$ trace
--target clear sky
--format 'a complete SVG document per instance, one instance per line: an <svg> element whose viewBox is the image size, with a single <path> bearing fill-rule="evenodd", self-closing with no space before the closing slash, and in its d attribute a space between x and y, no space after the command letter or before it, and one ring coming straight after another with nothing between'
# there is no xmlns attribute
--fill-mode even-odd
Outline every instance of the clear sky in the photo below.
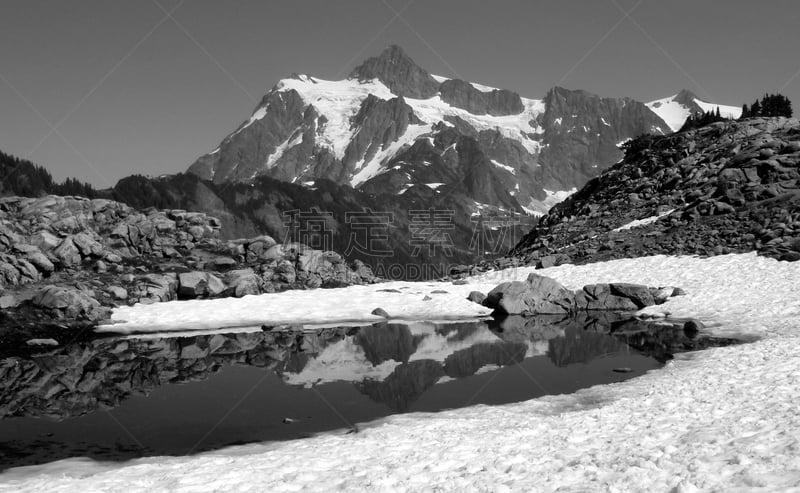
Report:
<svg viewBox="0 0 800 493"><path fill-rule="evenodd" d="M221 139L247 118L263 94L280 79L296 71L328 79L343 78L359 61L397 43L430 72L514 90L527 97L542 97L554 84L611 97L627 96L644 101L670 96L684 87L713 102L740 105L768 92L783 92L800 111L800 0L737 1L733 0L491 0L277 0L267 1L217 0L1 0L0 5L0 149L47 166L58 180L71 175L105 188L132 172L153 175L183 171L200 155L213 149Z"/></svg>

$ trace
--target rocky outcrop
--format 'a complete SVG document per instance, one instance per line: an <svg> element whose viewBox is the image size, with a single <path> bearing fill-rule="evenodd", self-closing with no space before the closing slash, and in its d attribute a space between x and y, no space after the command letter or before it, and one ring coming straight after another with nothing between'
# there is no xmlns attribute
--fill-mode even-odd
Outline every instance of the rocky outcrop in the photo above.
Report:
<svg viewBox="0 0 800 493"><path fill-rule="evenodd" d="M457 79L451 79L443 82L439 89L441 99L451 105L465 110L472 114L481 115L488 114L494 116L503 116L521 114L525 107L519 95L511 91L497 89L487 92L481 91L468 82Z"/></svg>
<svg viewBox="0 0 800 493"><path fill-rule="evenodd" d="M489 292L482 304L500 314L518 314L525 315L548 314L568 314L574 311L575 305L575 299L574 294L552 279L532 273L525 282L517 281L502 283Z"/></svg>
<svg viewBox="0 0 800 493"><path fill-rule="evenodd" d="M123 303L149 303L173 300L246 295L300 288L342 286L376 281L372 271L361 263L349 266L339 254L311 249L300 243L278 244L268 236L226 241L219 238L220 223L216 218L200 213L174 209L163 211L151 209L140 211L121 203L103 199L92 200L74 197L47 196L40 198L5 197L0 200L0 293L4 310L0 322L0 329L30 328L42 323L91 323L107 318L110 307Z"/></svg>
<svg viewBox="0 0 800 493"><path fill-rule="evenodd" d="M690 254L707 256L738 252L756 251L763 255L789 261L800 259L800 125L797 119L775 118L754 118L741 121L722 122L664 137L642 137L629 143L625 159L589 183L567 201L553 208L511 253L530 264L549 255L561 255L576 263L658 254Z"/></svg>
<svg viewBox="0 0 800 493"><path fill-rule="evenodd" d="M642 285L626 283L597 284L587 285L573 293L551 278L532 273L525 282L517 281L501 283L484 297L480 292L471 292L468 299L493 309L496 316L517 315L544 315L567 316L582 311L612 311L619 312L634 311L650 306L666 302L670 297L680 295L683 291L670 287L653 288Z"/></svg>

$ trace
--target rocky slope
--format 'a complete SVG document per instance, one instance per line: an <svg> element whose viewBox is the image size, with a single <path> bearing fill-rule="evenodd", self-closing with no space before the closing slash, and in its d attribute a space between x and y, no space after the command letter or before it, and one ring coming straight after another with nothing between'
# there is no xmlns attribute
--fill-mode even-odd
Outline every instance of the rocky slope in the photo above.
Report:
<svg viewBox="0 0 800 493"><path fill-rule="evenodd" d="M215 183L248 182L261 175L310 187L319 178L377 193L399 195L414 187L427 187L438 193L457 194L473 202L473 213L484 203L515 212L545 213L551 205L621 158L620 142L644 133L667 134L672 129L652 107L628 98L612 99L557 87L548 92L544 99L527 99L511 91L432 75L396 46L391 46L378 56L364 61L344 80L328 81L306 75L295 75L279 82L261 101L248 120L189 168L189 172ZM687 101L691 103L683 118L705 103L681 93L656 105L683 110Z"/></svg>
<svg viewBox="0 0 800 493"><path fill-rule="evenodd" d="M761 254L788 261L800 260L800 124L797 119L775 118L754 118L746 120L722 122L668 136L639 138L628 144L625 158L552 210L510 253L524 263L585 262L657 254L680 254L713 255L756 250Z"/></svg>
<svg viewBox="0 0 800 493"><path fill-rule="evenodd" d="M20 328L40 330L45 322L82 323L90 325L108 315L108 307L121 303L151 302L181 299L241 296L288 289L345 285L375 281L369 268L359 261L349 267L341 256L331 251L315 250L298 243L277 244L270 236L233 240L219 240L220 221L203 213L175 209L163 211L152 209L141 211L116 201L73 197L46 196L39 198L7 197L0 200L0 337L4 340Z"/></svg>
<svg viewBox="0 0 800 493"><path fill-rule="evenodd" d="M290 232L286 214L290 211L302 211L308 214L308 222L301 225L305 233L290 238L310 244L329 241L331 249L368 264L381 277L399 277L387 271L393 266L417 266L404 277L419 280L446 275L446 266L470 263L487 252L487 257L495 257L513 247L530 228L535 218L508 214L491 207L481 209L484 221L480 224L474 212L474 201L466 198L460 185L438 193L427 186L413 186L400 195L383 195L380 191L360 190L326 180L316 180L312 187L288 183L262 176L249 183L216 184L188 174L152 179L136 176L120 180L111 194L117 199L138 207L177 208L202 211L219 219L221 224L220 237L228 239L266 234L278 239L285 239ZM421 236L419 224L426 227L425 217L420 220L409 211L430 209L447 212L439 237ZM443 244L414 253L419 237L429 240L445 239L445 233L452 248L445 249ZM311 232L308 224L322 217L313 211L331 214L324 217L325 231L319 234ZM348 213L357 212L362 216L359 220L374 225L362 230L356 220L348 220ZM490 196L502 185L486 181L483 193ZM480 234L481 242L475 241L475 233ZM357 242L366 248L355 248Z"/></svg>

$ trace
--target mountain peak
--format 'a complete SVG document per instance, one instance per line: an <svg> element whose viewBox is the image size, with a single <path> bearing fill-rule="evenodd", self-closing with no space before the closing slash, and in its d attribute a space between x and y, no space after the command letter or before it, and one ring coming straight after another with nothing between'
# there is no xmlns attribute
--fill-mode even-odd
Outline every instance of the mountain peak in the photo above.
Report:
<svg viewBox="0 0 800 493"><path fill-rule="evenodd" d="M438 92L439 84L427 71L416 64L399 45L390 45L378 56L369 58L352 71L348 78L362 80L378 79L394 93L399 96L405 96L417 99L426 99L432 97Z"/></svg>
<svg viewBox="0 0 800 493"><path fill-rule="evenodd" d="M672 99L675 101L687 107L692 107L696 105L695 100L697 97L694 93L687 89L683 89Z"/></svg>

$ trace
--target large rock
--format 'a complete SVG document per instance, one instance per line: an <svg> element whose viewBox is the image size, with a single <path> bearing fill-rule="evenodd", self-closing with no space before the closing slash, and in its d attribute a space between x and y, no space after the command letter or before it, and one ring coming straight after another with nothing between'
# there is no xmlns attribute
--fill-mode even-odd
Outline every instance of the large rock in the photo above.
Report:
<svg viewBox="0 0 800 493"><path fill-rule="evenodd" d="M489 292L483 304L501 314L518 314L525 315L548 314L567 314L573 311L575 307L575 295L555 280L532 273L525 282L517 281L502 283Z"/></svg>
<svg viewBox="0 0 800 493"><path fill-rule="evenodd" d="M263 279L255 273L252 269L241 269L239 270L233 270L228 272L225 279L229 292L236 297L241 297L247 295L256 295L261 293L263 288Z"/></svg>
<svg viewBox="0 0 800 493"><path fill-rule="evenodd" d="M83 257L89 257L90 255L101 256L103 250L103 246L88 234L83 231L72 236L72 241L78 249Z"/></svg>
<svg viewBox="0 0 800 493"><path fill-rule="evenodd" d="M225 285L219 278L212 274L206 272L195 271L191 272L178 274L178 295L185 298L212 297L218 296L225 291Z"/></svg>
<svg viewBox="0 0 800 493"><path fill-rule="evenodd" d="M107 309L102 309L99 302L86 293L75 288L62 286L48 285L39 290L32 299L32 304L36 307L47 311L52 315L65 320L98 320L108 315Z"/></svg>
<svg viewBox="0 0 800 493"><path fill-rule="evenodd" d="M51 273L55 268L53 263L45 256L37 246L22 244L14 245L14 251L22 256L29 262L36 267L37 270L44 273Z"/></svg>
<svg viewBox="0 0 800 493"><path fill-rule="evenodd" d="M613 294L609 284L594 284L584 286L583 290L578 290L575 295L576 305L579 310L587 310L634 311L639 309L638 305L629 298Z"/></svg>
<svg viewBox="0 0 800 493"><path fill-rule="evenodd" d="M178 280L176 274L148 274L135 280L136 284L134 292L129 292L129 296L134 298L141 302L159 302L173 300L177 294Z"/></svg>
<svg viewBox="0 0 800 493"><path fill-rule="evenodd" d="M673 293L673 288L650 288L643 285L624 283L612 283L610 284L597 284L587 285L576 292L576 301L579 309L586 310L633 311L649 306L665 302Z"/></svg>
<svg viewBox="0 0 800 493"><path fill-rule="evenodd" d="M46 252L56 248L62 241L60 238L46 230L42 230L35 233L30 236L30 244L38 247L41 251Z"/></svg>
<svg viewBox="0 0 800 493"><path fill-rule="evenodd" d="M66 267L70 267L78 265L81 263L81 255L79 250L71 238L68 237L63 239L61 243L52 251L53 255L62 266Z"/></svg>

